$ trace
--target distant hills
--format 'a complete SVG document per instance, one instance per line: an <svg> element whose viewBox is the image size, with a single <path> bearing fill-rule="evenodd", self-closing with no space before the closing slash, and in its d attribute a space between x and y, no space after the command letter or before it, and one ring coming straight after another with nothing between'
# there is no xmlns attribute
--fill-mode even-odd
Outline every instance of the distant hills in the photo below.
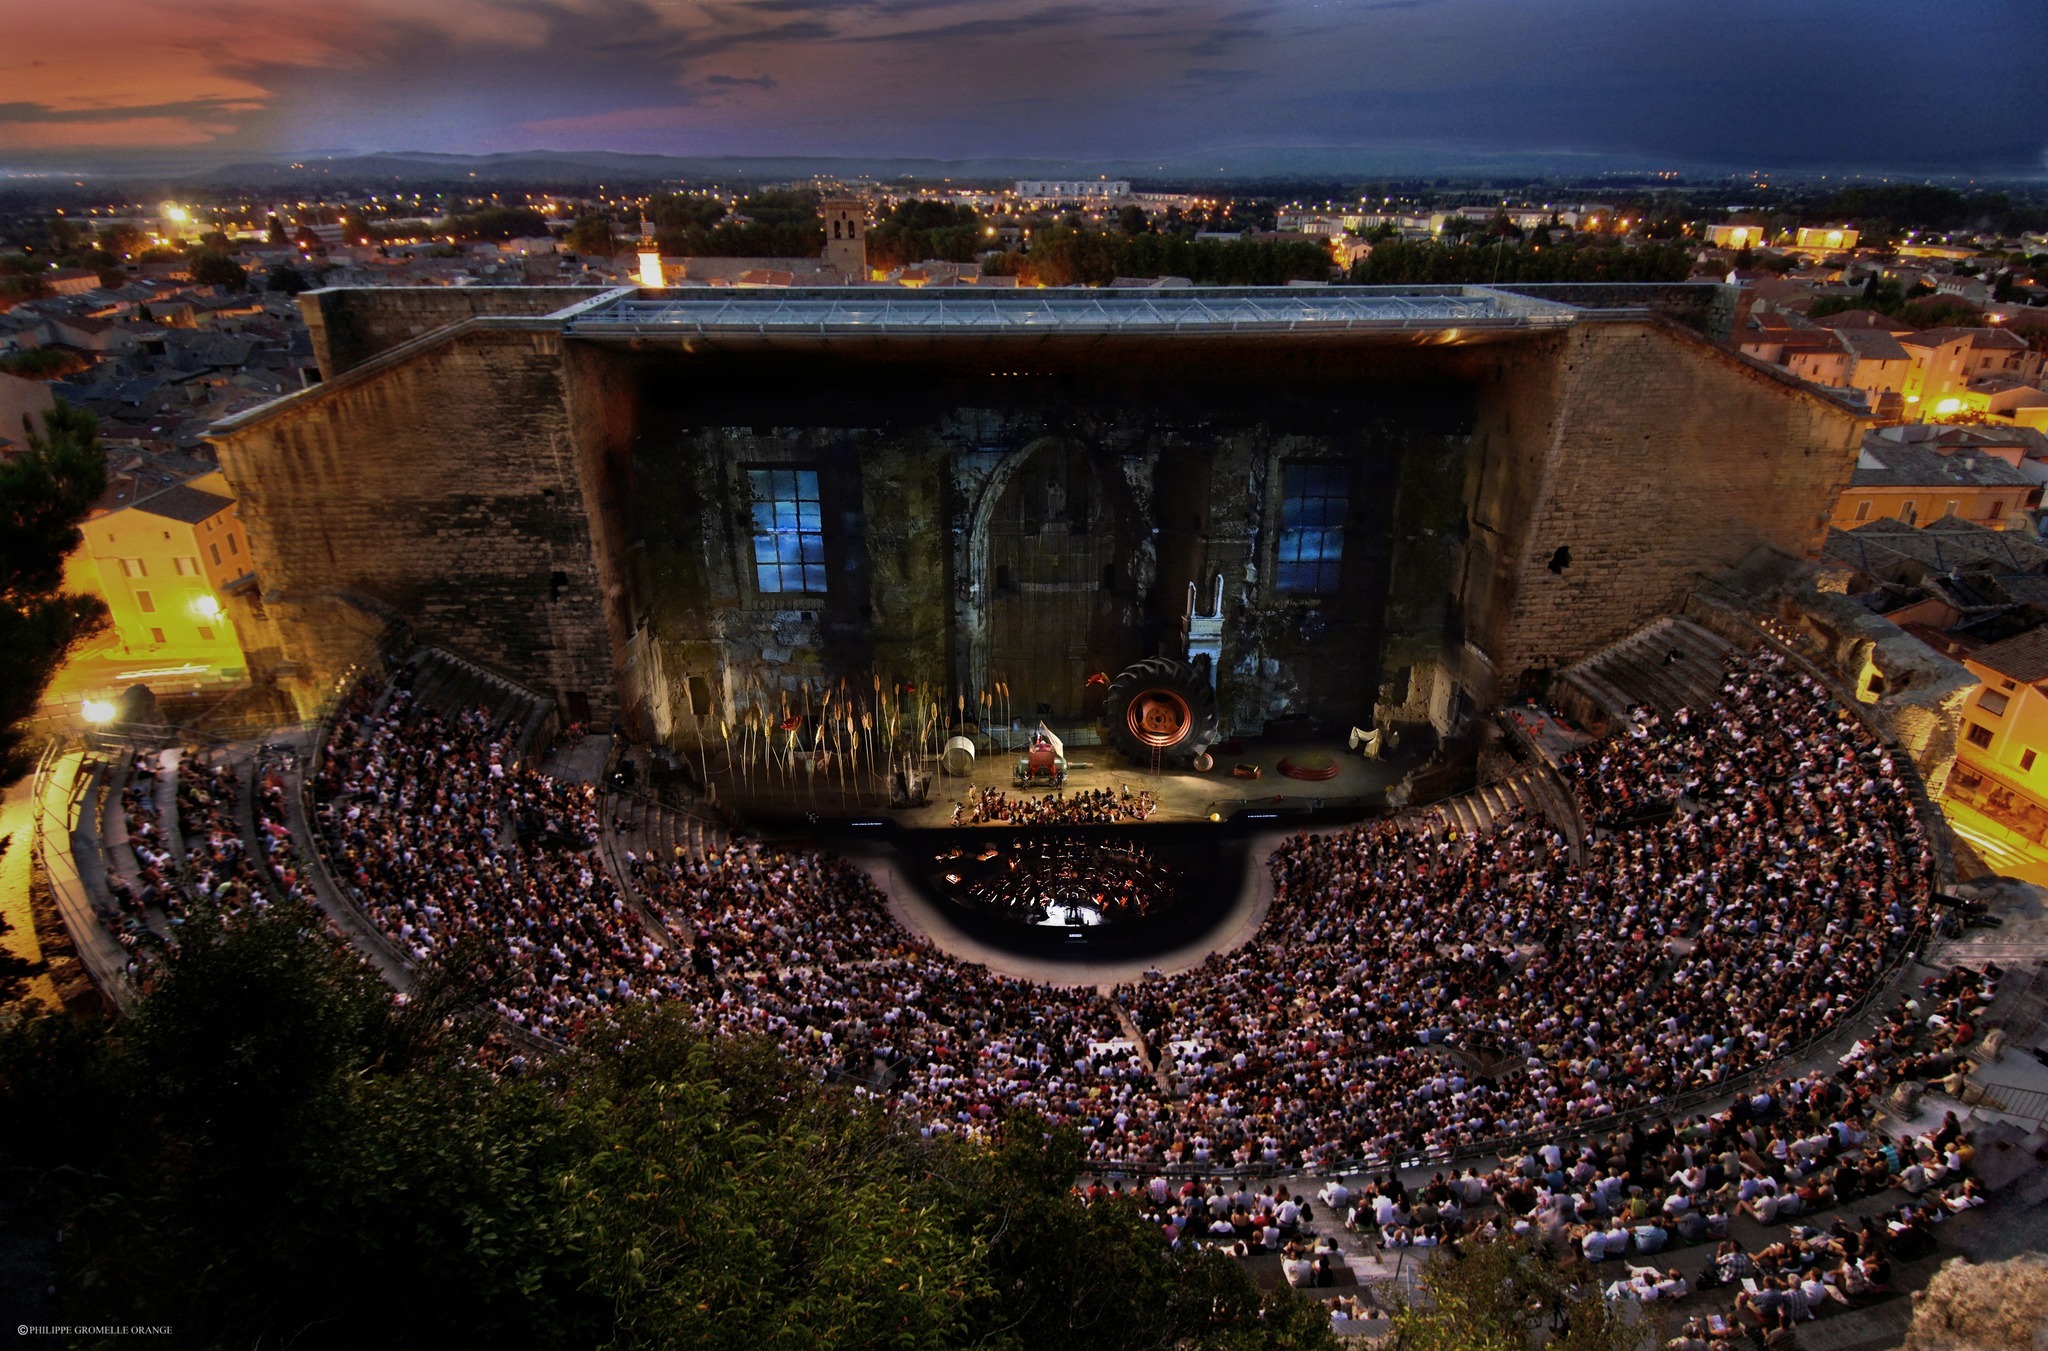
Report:
<svg viewBox="0 0 2048 1351"><path fill-rule="evenodd" d="M1499 153L1421 148L1242 146L1144 160L998 156L950 159L931 157L757 156L699 157L545 149L478 155L417 151L305 153L223 163L164 156L92 164L0 166L0 182L27 185L76 177L161 187L283 189L327 184L490 185L546 186L561 189L652 185L789 181L817 176L847 180L942 182L947 179L983 182L1019 178L1127 178L1146 182L1317 183L1375 179L1520 180L1646 179L1661 174L1716 180L1736 171L1727 166L1556 152ZM1819 178L1817 169L1773 179ZM1837 180L1856 170L1827 170Z"/></svg>

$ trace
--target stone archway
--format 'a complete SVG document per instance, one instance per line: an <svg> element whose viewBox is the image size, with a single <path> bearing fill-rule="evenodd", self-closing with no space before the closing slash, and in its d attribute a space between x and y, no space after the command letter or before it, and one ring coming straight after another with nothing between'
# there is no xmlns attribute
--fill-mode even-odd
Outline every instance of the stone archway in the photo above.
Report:
<svg viewBox="0 0 2048 1351"><path fill-rule="evenodd" d="M986 612L986 681L1009 683L1015 715L1030 721L1045 704L1055 722L1094 721L1103 692L1084 686L1090 672L1118 670L1138 647L1138 635L1128 632L1126 609L1132 582L1125 572L1128 555L1110 479L1082 444L1050 436L1025 447L991 488L976 522L980 586Z"/></svg>

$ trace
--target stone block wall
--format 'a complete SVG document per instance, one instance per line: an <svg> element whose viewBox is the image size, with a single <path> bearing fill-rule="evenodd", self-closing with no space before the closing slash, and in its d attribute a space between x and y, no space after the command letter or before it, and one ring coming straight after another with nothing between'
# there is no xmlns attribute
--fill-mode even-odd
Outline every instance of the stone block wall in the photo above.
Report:
<svg viewBox="0 0 2048 1351"><path fill-rule="evenodd" d="M402 618L421 641L441 644L547 694L584 693L600 718L615 710L613 668L583 484L566 406L560 336L554 332L498 329L462 333L405 360L310 390L224 425L212 438L248 529L264 607L279 636L279 654L301 688L316 688L360 654L362 624L342 614Z"/></svg>
<svg viewBox="0 0 2048 1351"><path fill-rule="evenodd" d="M397 287L372 289L330 288L306 292L298 298L322 379L332 379L384 351L474 316L535 317L553 313L606 292L603 287Z"/></svg>
<svg viewBox="0 0 2048 1351"><path fill-rule="evenodd" d="M1746 313L1747 306L1742 287L1718 282L1640 283L1580 283L1524 283L1503 285L1497 289L1534 298L1591 309L1647 309L1721 342L1728 342Z"/></svg>
<svg viewBox="0 0 2048 1351"><path fill-rule="evenodd" d="M1322 337L1278 346L1157 339L1111 357L1092 347L1035 347L1030 356L887 345L735 359L704 348L569 340L544 317L592 293L568 288L314 293L330 382L223 424L216 441L257 556L268 660L309 690L357 657L366 633L389 620L558 698L580 691L600 718L632 710L638 730L690 743L752 689L882 676L946 697L992 681L986 567L972 541L982 503L1044 438L1086 447L1117 504L1118 550L1086 622L1115 628L1102 663L1176 650L1186 586L1223 574L1226 612L1219 689L1229 731L1254 733L1273 716L1454 724L1540 670L1556 669L1629 633L1758 545L1810 553L1853 464L1862 421L1839 405L1662 319L1610 317L1469 346ZM1341 459L1355 467L1343 594L1328 604L1275 596L1270 575L1281 466L1291 458ZM782 463L819 469L831 582L823 599L755 595L744 468ZM455 326L393 354L438 322Z"/></svg>
<svg viewBox="0 0 2048 1351"><path fill-rule="evenodd" d="M1491 597L1467 606L1477 640L1504 681L1599 650L1659 614L1675 612L1695 583L1734 566L1759 544L1804 557L1818 551L1832 504L1852 473L1864 420L1823 396L1668 324L1652 321L1596 321L1577 324L1555 346L1548 375L1533 364L1505 374L1491 410L1513 468L1489 476L1480 493L1500 526Z"/></svg>

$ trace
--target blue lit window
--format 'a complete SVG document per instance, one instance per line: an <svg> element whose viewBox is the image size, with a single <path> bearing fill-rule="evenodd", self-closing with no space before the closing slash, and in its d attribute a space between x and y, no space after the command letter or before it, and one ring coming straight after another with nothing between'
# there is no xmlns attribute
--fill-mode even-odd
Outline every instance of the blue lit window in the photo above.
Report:
<svg viewBox="0 0 2048 1351"><path fill-rule="evenodd" d="M817 471L805 470L762 469L749 471L753 516L753 534L757 589L763 593L825 593L826 575Z"/></svg>
<svg viewBox="0 0 2048 1351"><path fill-rule="evenodd" d="M1328 594L1337 589L1342 554L1344 522L1348 513L1349 470L1341 465L1306 463L1283 465L1281 525L1277 557L1277 588L1282 592L1301 594Z"/></svg>

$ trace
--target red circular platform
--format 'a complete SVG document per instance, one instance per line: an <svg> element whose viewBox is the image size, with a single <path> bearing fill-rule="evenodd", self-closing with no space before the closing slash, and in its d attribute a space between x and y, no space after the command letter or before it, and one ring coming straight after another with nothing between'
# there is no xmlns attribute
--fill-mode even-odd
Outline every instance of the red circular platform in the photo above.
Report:
<svg viewBox="0 0 2048 1351"><path fill-rule="evenodd" d="M1332 756L1323 751L1306 751L1283 757L1278 766L1281 773L1294 779L1306 781L1323 781L1335 778L1339 772L1339 767Z"/></svg>

